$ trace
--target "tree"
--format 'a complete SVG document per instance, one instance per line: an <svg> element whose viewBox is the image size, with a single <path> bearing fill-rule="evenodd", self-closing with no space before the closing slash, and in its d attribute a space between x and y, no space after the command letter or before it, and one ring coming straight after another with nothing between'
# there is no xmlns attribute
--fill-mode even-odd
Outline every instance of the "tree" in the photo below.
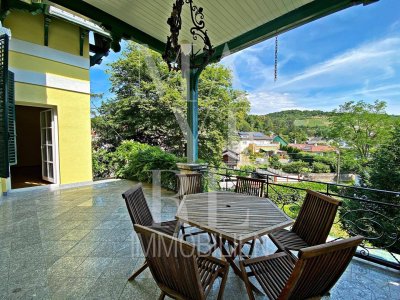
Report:
<svg viewBox="0 0 400 300"><path fill-rule="evenodd" d="M180 156L185 156L186 105L185 92L186 85L180 73L170 73L165 63L159 54L134 43L130 43L127 49L118 60L110 64L109 74L112 86L110 91L115 94L115 98L102 103L92 123L101 145L110 145L110 149L114 149L124 140L133 140L143 143L158 146L167 151ZM238 123L242 122L250 109L250 105L244 93L232 88L232 74L228 69L217 63L209 66L203 71L199 81L199 157L211 163L219 162L222 149L232 140L233 119Z"/></svg>
<svg viewBox="0 0 400 300"><path fill-rule="evenodd" d="M395 191L400 191L400 122L398 121L394 124L386 143L381 146L373 155L370 166L369 177L367 181L368 186L379 189Z"/></svg>
<svg viewBox="0 0 400 300"><path fill-rule="evenodd" d="M345 142L356 151L358 158L364 163L368 161L372 152L387 138L387 127L390 121L390 117L385 113L386 105L385 101L376 101L372 104L369 104L363 101L351 101L340 105L339 109L335 110L335 114L330 118L331 126L331 134L334 139L339 142Z"/></svg>
<svg viewBox="0 0 400 300"><path fill-rule="evenodd" d="M398 194L389 191L400 192L400 122L396 122L391 130L387 128L389 133L389 137L386 142L377 149L372 155L368 176L363 178L363 182L366 187L373 188L372 190L357 190L344 188L344 194L353 197L369 201L345 200L343 204L343 210L341 211L342 221L344 228L353 234L361 234L365 236L373 246L385 248L395 253L400 253L400 213L399 208L393 205L399 205L400 201ZM374 189L384 190L387 192L376 191Z"/></svg>

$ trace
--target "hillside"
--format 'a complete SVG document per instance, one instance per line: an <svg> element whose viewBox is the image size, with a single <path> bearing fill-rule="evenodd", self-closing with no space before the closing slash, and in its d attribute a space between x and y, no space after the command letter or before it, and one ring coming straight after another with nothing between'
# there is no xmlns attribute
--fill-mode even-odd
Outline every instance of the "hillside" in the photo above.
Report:
<svg viewBox="0 0 400 300"><path fill-rule="evenodd" d="M267 133L269 132L273 132L280 135L290 142L304 142L308 137L313 136L327 137L328 133L329 117L335 113L331 112L326 112L318 110L309 110L305 111L297 110L286 110L288 111L277 112L264 115L251 115L247 116L246 123L241 125L240 131L259 131Z"/></svg>

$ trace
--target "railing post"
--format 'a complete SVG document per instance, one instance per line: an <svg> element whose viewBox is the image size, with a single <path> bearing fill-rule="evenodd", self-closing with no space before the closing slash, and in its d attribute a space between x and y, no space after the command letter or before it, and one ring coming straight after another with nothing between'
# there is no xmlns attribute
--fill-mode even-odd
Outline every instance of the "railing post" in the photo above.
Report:
<svg viewBox="0 0 400 300"><path fill-rule="evenodd" d="M266 194L266 198L269 198L269 175L267 175L267 187Z"/></svg>
<svg viewBox="0 0 400 300"><path fill-rule="evenodd" d="M225 168L225 191L229 190L227 188L228 183L227 185L228 171L228 170L229 169Z"/></svg>

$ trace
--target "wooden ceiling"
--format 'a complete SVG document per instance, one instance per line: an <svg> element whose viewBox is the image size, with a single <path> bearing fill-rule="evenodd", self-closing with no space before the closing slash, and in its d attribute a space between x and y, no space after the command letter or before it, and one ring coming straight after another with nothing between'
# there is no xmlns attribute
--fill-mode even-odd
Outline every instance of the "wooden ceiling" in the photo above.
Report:
<svg viewBox="0 0 400 300"><path fill-rule="evenodd" d="M357 4L367 4L375 0L245 0L194 0L194 5L203 7L204 19L209 36L216 52L212 60L217 62L225 52L233 53L288 30L316 19ZM52 0L52 2L86 16L101 23L104 27L113 32L117 36L134 40L143 44L147 44L150 48L160 52L164 51L167 36L170 35L169 28L166 22L171 13L174 0L73 0ZM181 40L193 41L190 31L192 24L189 4L185 3L182 12L182 29L180 35ZM201 49L203 45L198 39L196 48Z"/></svg>

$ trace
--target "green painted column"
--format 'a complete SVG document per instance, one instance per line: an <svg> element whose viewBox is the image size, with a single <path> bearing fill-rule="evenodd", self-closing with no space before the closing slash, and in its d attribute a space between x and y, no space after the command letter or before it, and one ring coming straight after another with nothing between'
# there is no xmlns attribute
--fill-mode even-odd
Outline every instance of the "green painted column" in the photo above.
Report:
<svg viewBox="0 0 400 300"><path fill-rule="evenodd" d="M198 83L201 69L196 68L194 69L190 69L189 76L186 77L187 83L187 121L188 125L187 140L187 163L196 163L198 159Z"/></svg>

